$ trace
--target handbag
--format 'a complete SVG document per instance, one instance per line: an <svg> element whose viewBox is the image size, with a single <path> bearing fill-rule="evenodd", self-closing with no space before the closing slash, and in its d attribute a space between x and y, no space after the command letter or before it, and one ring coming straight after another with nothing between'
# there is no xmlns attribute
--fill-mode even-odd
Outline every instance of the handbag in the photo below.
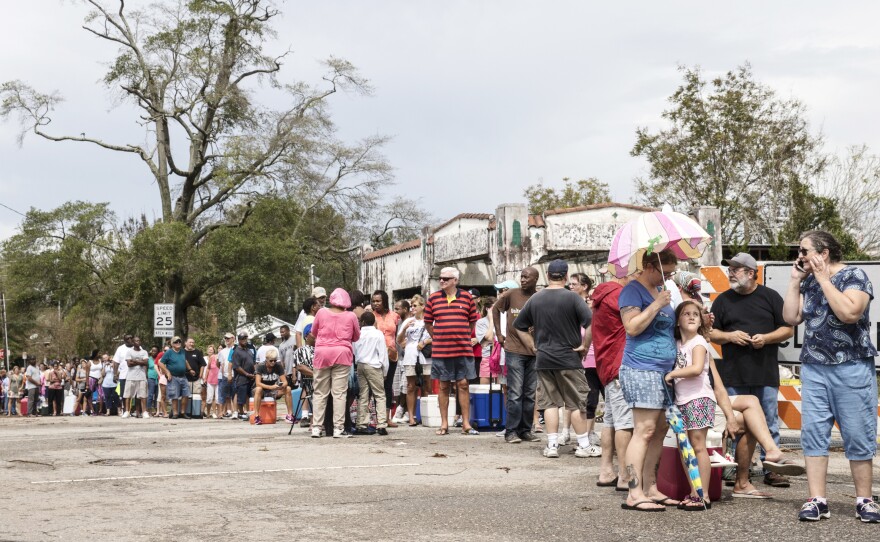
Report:
<svg viewBox="0 0 880 542"><path fill-rule="evenodd" d="M425 344L421 350L421 353L426 360L432 358L432 344ZM419 338L419 342L421 342L425 331L423 327ZM417 364L418 366L418 361Z"/></svg>

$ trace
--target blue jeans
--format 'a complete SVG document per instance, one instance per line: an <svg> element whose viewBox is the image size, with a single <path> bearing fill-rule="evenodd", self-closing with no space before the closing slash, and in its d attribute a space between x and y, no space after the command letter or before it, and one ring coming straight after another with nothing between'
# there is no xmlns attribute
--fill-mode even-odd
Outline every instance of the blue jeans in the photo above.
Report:
<svg viewBox="0 0 880 542"><path fill-rule="evenodd" d="M514 433L520 435L531 431L535 407L535 398L537 382L536 357L523 355L505 351L505 356L507 371L507 402L506 434Z"/></svg>
<svg viewBox="0 0 880 542"><path fill-rule="evenodd" d="M803 364L801 370L802 392L802 424L801 441L805 456L828 456L831 432L834 422L838 423L843 441L846 458L851 461L869 461L875 456L877 449L877 412L878 400L874 358L855 360L833 365Z"/></svg>
<svg viewBox="0 0 880 542"><path fill-rule="evenodd" d="M111 410L117 410L120 405L119 397L115 387L103 387L104 397L104 402L107 414L109 414Z"/></svg>
<svg viewBox="0 0 880 542"><path fill-rule="evenodd" d="M157 399L158 395L158 379L148 378L148 393L147 408L151 410L156 408Z"/></svg>
<svg viewBox="0 0 880 542"><path fill-rule="evenodd" d="M776 445L778 446L780 437L779 430L778 402L778 388L770 386L729 386L726 388L729 395L752 395L758 398L762 409L771 435ZM766 453L762 446L761 448L760 457L762 461L765 459ZM765 471L765 475L769 471Z"/></svg>

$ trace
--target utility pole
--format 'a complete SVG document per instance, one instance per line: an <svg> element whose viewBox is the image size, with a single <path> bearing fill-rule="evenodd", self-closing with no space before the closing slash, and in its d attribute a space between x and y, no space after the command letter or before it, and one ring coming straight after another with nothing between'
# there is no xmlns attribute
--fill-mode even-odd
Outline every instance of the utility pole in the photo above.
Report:
<svg viewBox="0 0 880 542"><path fill-rule="evenodd" d="M4 345L3 343L4 351L4 359L5 367L8 373L9 367L9 354L10 356L8 341L7 321L6 312L6 306L5 293L0 292L0 302L2 302L2 309L3 331Z"/></svg>

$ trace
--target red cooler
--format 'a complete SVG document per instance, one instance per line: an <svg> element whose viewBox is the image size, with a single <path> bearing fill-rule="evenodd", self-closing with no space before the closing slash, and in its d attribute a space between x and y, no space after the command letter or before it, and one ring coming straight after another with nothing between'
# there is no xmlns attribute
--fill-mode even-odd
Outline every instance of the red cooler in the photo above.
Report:
<svg viewBox="0 0 880 542"><path fill-rule="evenodd" d="M680 500L691 493L691 488L689 480L681 460L681 456L674 437L667 436L664 443L657 475L657 485L660 492L676 500ZM708 484L703 481L704 493L708 485L708 499L713 502L720 500L722 491L722 467L711 468L711 479ZM713 450L723 454L722 448L708 448L708 454L712 454Z"/></svg>

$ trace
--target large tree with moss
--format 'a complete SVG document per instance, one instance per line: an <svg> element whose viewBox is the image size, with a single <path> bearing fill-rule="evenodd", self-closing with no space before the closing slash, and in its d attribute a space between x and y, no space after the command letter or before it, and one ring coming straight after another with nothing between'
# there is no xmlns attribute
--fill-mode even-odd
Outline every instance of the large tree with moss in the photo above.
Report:
<svg viewBox="0 0 880 542"><path fill-rule="evenodd" d="M29 133L51 141L95 146L107 151L131 155L141 163L156 186L161 223L146 224L123 241L125 250L150 254L164 261L161 274L151 278L155 290L146 294L176 303L179 332L187 332L188 309L200 306L221 286L232 284L248 275L241 259L222 259L229 253L246 249L239 242L229 246L231 230L245 228L257 213L259 203L269 210L272 197L295 203L271 220L272 240L301 248L305 245L304 225L326 219L327 208L345 220L348 235L326 239L325 251L344 253L363 240L386 239L395 228L420 227L425 215L394 216L401 202L386 202L381 191L391 180L391 169L380 152L385 137L369 137L355 143L340 142L328 111L328 100L339 91L370 94L370 85L347 60L328 58L326 76L316 85L280 79L286 53L271 55L264 49L279 11L267 0L167 0L131 12L123 1L86 0L91 9L82 28L116 50L103 82L137 109L132 121L143 127L146 143L127 143L92 136L101 129L84 127L79 135L56 134L51 127L52 115L63 99L56 93L43 93L16 79L0 85L0 116L15 117L22 123L22 138ZM255 99L257 84L281 97L282 108L269 108ZM139 271L137 261L129 261L133 273ZM295 274L295 268L275 271Z"/></svg>

